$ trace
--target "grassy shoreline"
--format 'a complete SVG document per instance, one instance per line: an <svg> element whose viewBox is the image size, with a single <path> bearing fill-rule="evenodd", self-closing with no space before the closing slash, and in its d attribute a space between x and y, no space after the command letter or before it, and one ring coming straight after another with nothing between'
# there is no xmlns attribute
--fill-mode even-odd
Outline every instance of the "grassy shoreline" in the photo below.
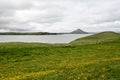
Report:
<svg viewBox="0 0 120 80"><path fill-rule="evenodd" d="M80 39L78 39L68 44L52 44L32 43L0 43L0 80L120 80L120 73L119 75L120 69L120 47L119 49L120 43L120 36L117 34L112 32L108 32L106 33L102 33L84 38ZM97 41L100 40L99 42Z"/></svg>

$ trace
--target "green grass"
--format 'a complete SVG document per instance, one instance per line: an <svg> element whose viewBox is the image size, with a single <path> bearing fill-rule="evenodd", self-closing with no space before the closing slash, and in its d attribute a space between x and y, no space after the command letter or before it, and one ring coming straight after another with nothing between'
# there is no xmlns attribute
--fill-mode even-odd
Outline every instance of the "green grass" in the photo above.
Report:
<svg viewBox="0 0 120 80"><path fill-rule="evenodd" d="M120 80L120 35L116 33L110 32L105 32L99 34L93 35L85 38L79 39L76 40L69 44L53 45L48 44L32 43L0 43L0 80ZM84 40L82 39L86 40L86 44L82 42L80 42ZM101 40L98 42L96 41Z"/></svg>
<svg viewBox="0 0 120 80"><path fill-rule="evenodd" d="M120 39L120 34L113 32L107 31L109 32L104 32L100 33L90 36L78 39L70 43L73 45L79 45L92 44L98 44L102 42L112 41Z"/></svg>

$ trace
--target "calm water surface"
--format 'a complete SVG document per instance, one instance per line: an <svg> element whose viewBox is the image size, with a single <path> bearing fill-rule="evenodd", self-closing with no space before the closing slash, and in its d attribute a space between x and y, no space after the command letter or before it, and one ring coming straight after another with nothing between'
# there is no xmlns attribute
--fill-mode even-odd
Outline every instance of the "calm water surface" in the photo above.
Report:
<svg viewBox="0 0 120 80"><path fill-rule="evenodd" d="M57 43L68 43L76 39L84 37L91 35L93 34L64 34L62 35L0 35L0 42L33 42L48 43L54 43L52 44Z"/></svg>

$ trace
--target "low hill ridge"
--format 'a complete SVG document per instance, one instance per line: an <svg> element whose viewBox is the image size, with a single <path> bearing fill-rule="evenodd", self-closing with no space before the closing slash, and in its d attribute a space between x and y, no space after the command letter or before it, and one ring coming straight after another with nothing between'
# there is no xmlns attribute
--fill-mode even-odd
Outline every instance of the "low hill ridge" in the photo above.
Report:
<svg viewBox="0 0 120 80"><path fill-rule="evenodd" d="M110 31L106 31L108 32L103 32L99 33L89 36L82 38L76 40L70 43L71 44L83 45L84 44L92 44L104 42L108 41L112 41L120 39L120 34Z"/></svg>

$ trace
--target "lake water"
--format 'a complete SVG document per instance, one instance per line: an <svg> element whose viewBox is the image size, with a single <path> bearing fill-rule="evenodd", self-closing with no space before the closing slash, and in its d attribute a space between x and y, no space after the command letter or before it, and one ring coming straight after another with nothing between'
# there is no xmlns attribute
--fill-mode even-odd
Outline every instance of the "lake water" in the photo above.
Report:
<svg viewBox="0 0 120 80"><path fill-rule="evenodd" d="M33 42L48 43L53 43L51 44L58 43L68 43L75 40L76 39L84 37L91 35L92 34L64 34L60 35L0 35L0 42Z"/></svg>

